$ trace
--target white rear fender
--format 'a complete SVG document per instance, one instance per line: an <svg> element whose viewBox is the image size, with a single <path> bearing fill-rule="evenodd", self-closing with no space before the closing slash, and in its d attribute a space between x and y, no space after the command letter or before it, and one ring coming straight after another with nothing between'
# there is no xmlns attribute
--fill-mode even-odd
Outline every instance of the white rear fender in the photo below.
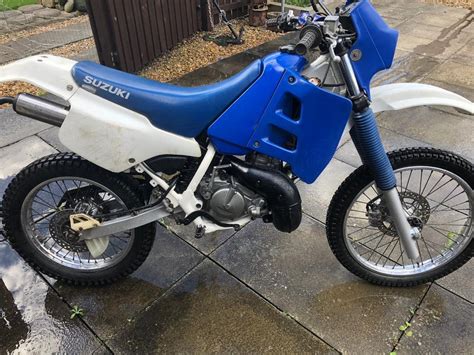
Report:
<svg viewBox="0 0 474 355"><path fill-rule="evenodd" d="M61 143L74 152L97 165L113 172L122 172L151 158L162 155L177 155L198 157L202 155L199 145L195 139L183 137L160 129L152 125L145 116L122 107L88 92L80 88L69 100L70 110L60 130L59 135Z"/></svg>
<svg viewBox="0 0 474 355"><path fill-rule="evenodd" d="M399 110L420 106L448 106L453 107L465 113L474 115L474 103L455 93L430 85L415 83L398 83L372 88L372 102L371 107L375 113L386 111Z"/></svg>
<svg viewBox="0 0 474 355"><path fill-rule="evenodd" d="M20 60L0 67L0 83L12 81L20 81L29 83L42 89L67 101L71 98L78 88L71 74L71 70L77 62L69 59L48 55L37 55Z"/></svg>
<svg viewBox="0 0 474 355"><path fill-rule="evenodd" d="M95 164L113 172L122 172L153 157L161 155L180 155L197 157L201 156L201 150L195 139L183 137L160 129L152 125L148 119L144 116L108 101L79 88L72 77L72 69L77 62L64 58L48 55L39 55L20 60L0 67L0 82L21 81L34 85L69 102L70 110L59 132L60 141L69 149Z"/></svg>

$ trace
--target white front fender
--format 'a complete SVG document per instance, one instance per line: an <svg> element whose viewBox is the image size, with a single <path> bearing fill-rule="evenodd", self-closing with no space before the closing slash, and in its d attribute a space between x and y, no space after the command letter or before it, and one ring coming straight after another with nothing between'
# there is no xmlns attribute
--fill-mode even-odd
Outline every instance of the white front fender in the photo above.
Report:
<svg viewBox="0 0 474 355"><path fill-rule="evenodd" d="M372 102L371 107L375 113L386 111L397 110L420 106L434 105L441 106L451 106L469 114L474 115L474 103L466 99L459 95L449 91L430 85L415 83L398 83L377 87L372 89Z"/></svg>

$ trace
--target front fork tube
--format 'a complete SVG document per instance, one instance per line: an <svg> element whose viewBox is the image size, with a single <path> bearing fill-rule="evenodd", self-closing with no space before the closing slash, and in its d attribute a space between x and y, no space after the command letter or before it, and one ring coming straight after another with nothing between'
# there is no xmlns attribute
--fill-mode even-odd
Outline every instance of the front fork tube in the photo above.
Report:
<svg viewBox="0 0 474 355"><path fill-rule="evenodd" d="M400 197L396 188L396 177L388 157L386 153L378 130L374 113L369 107L361 112L357 112L353 114L354 126L351 132L352 139L364 164L368 166L374 177L378 190L382 193L384 201L389 211L393 222L400 237L403 248L409 258L416 259L420 256L417 241L419 231L411 226L407 219L408 215L403 207Z"/></svg>

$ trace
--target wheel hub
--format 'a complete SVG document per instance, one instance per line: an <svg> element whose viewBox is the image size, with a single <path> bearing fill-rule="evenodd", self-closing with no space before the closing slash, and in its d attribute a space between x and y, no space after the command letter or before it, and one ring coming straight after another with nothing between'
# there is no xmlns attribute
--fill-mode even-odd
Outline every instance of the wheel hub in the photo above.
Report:
<svg viewBox="0 0 474 355"><path fill-rule="evenodd" d="M409 191L404 191L399 194L403 205L409 216L408 220L411 226L417 228L421 231L430 218L430 214L431 208L428 201L422 195ZM392 221L388 210L382 200L379 204L373 202L368 205L367 214L371 226L376 227L382 232L388 236L397 237L398 234Z"/></svg>
<svg viewBox="0 0 474 355"><path fill-rule="evenodd" d="M70 216L75 212L71 211L61 211L54 215L51 220L49 224L49 229L51 236L56 243L63 248L70 251L79 253L80 252L87 252L88 249L84 241L80 241L80 238L78 234L70 228Z"/></svg>

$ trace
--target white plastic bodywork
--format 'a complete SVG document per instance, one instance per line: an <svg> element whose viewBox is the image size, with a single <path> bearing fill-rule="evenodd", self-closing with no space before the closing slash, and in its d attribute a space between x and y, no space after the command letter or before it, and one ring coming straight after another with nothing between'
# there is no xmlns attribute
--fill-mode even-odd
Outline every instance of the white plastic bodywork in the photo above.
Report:
<svg viewBox="0 0 474 355"><path fill-rule="evenodd" d="M27 82L63 99L70 103L70 111L59 133L60 141L69 149L95 164L113 172L122 172L146 160L159 155L180 155L198 157L202 154L198 143L193 139L180 136L160 129L152 125L146 117L90 93L78 87L73 78L71 73L76 61L50 55L38 55L14 62L0 67L0 82L17 81Z"/></svg>
<svg viewBox="0 0 474 355"><path fill-rule="evenodd" d="M453 107L473 115L474 113L474 103L455 93L430 85L415 83L397 83L373 88L371 91L372 95L372 102L371 107L375 113L394 110L398 110L420 106L448 106Z"/></svg>
<svg viewBox="0 0 474 355"><path fill-rule="evenodd" d="M29 83L42 89L67 101L70 99L79 88L73 78L71 72L73 67L77 62L69 59L48 55L37 55L20 60L0 67L0 83L12 81L21 81Z"/></svg>
<svg viewBox="0 0 474 355"><path fill-rule="evenodd" d="M201 150L195 139L183 137L160 129L152 125L146 117L101 98L82 89L78 89L74 95L69 99L70 111L59 133L60 142L71 150L97 165L113 172L122 172L153 157L164 155L179 155L197 157L201 156Z"/></svg>

